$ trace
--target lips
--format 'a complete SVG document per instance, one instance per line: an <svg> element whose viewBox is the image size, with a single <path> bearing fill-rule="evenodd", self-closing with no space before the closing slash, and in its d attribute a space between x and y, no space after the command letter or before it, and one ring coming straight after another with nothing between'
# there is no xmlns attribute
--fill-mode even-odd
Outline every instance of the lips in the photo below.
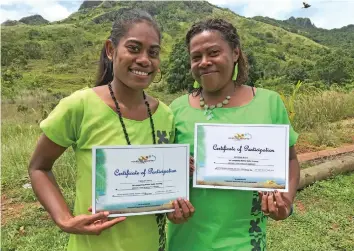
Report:
<svg viewBox="0 0 354 251"><path fill-rule="evenodd" d="M148 72L147 70L131 69L129 69L130 72L136 75L141 76L147 76L151 74L153 72Z"/></svg>
<svg viewBox="0 0 354 251"><path fill-rule="evenodd" d="M206 75L218 72L216 71L207 71L205 72L201 72L200 76Z"/></svg>

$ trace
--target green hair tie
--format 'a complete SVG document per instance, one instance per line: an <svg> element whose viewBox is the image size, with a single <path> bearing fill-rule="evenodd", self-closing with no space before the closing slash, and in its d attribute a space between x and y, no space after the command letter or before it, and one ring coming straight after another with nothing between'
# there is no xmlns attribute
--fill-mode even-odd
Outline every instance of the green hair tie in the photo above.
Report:
<svg viewBox="0 0 354 251"><path fill-rule="evenodd" d="M238 63L236 63L234 69L234 73L232 79L233 80L235 81L237 79L238 73ZM196 81L194 81L193 85L193 89L194 88L196 89L200 87L200 84Z"/></svg>

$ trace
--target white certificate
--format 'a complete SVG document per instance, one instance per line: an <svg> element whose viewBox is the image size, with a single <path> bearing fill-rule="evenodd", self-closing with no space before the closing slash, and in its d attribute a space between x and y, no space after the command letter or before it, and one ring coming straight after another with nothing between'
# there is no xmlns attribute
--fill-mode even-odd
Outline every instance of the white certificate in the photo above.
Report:
<svg viewBox="0 0 354 251"><path fill-rule="evenodd" d="M172 203L175 199L182 198L189 199L189 145L177 144L162 144L160 145L118 146L97 146L92 149L92 168L93 172L92 177L92 212L109 211L111 217L150 214L169 212L174 211Z"/></svg>
<svg viewBox="0 0 354 251"><path fill-rule="evenodd" d="M284 192L288 191L289 148L289 125L270 125L256 124L250 125L236 124L203 124L197 123L195 126L195 143L194 148L195 170L193 178L193 187L208 188L246 190L265 191L269 191L276 190Z"/></svg>

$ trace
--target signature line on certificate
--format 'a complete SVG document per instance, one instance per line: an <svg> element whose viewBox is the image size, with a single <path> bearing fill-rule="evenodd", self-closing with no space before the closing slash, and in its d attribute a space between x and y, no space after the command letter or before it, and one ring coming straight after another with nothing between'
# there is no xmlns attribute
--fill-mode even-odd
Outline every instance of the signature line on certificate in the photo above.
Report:
<svg viewBox="0 0 354 251"><path fill-rule="evenodd" d="M258 164L258 165L254 163L220 163L214 162L214 164L218 164L231 165L241 165L256 166L275 166L273 165L264 165Z"/></svg>
<svg viewBox="0 0 354 251"><path fill-rule="evenodd" d="M247 160L250 158L238 157L234 157L234 159L247 159ZM232 159L229 157L218 157L216 158L225 159ZM268 159L250 159L253 160L270 160Z"/></svg>

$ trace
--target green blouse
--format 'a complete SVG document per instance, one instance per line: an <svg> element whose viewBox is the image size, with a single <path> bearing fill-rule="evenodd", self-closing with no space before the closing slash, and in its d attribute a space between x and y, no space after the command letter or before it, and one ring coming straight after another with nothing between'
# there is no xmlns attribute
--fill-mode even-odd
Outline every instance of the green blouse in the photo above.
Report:
<svg viewBox="0 0 354 251"><path fill-rule="evenodd" d="M92 89L87 88L76 92L60 101L58 105L40 125L45 135L55 143L64 147L72 146L75 152L77 169L76 186L76 194L74 215L89 214L88 209L92 204L92 147L98 145L127 145L118 116L112 109L103 102ZM138 251L165 251L165 214L158 215L132 216L110 228L102 232L99 236L91 235L70 235L68 250L73 251ZM153 117L157 142L161 144L173 142L174 132L174 124L173 115L169 107L159 101L159 105ZM124 119L129 137L132 144L152 144L150 120L148 118L142 121Z"/></svg>
<svg viewBox="0 0 354 251"><path fill-rule="evenodd" d="M178 225L169 223L168 228L168 251L234 251L266 250L266 223L267 219L262 212L258 192L249 191L193 188L191 183L190 192L190 200L196 211L194 215L187 223ZM176 128L175 143L190 144L191 155L193 155L194 147L194 127L195 123L265 124L290 124L287 112L283 103L279 95L275 92L266 89L258 88L255 96L251 102L246 105L240 107L224 108L217 108L213 110L214 118L210 120L207 120L203 110L191 107L189 103L188 95L185 95L175 100L170 106L175 116L175 124ZM290 125L289 143L291 147L296 143L298 135Z"/></svg>

